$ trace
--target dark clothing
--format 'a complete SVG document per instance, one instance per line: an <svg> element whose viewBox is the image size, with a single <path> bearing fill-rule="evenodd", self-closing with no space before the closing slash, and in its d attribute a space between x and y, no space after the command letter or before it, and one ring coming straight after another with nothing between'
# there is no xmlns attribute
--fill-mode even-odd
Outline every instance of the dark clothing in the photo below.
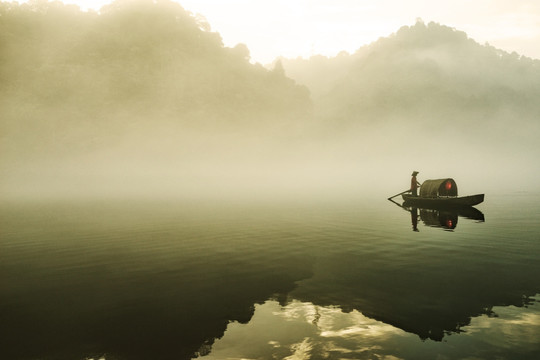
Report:
<svg viewBox="0 0 540 360"><path fill-rule="evenodd" d="M411 183L411 187L410 189L412 193L412 195L416 196L418 195L417 191L419 183L418 182L416 176L412 176Z"/></svg>

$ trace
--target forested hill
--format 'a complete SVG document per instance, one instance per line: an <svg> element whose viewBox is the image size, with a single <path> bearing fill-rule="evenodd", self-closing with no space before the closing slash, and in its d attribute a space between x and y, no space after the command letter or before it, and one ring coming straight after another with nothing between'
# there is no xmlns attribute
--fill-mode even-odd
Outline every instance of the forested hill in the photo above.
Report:
<svg viewBox="0 0 540 360"><path fill-rule="evenodd" d="M38 0L23 4L0 2L0 124L2 129L4 154L9 146L23 149L27 143L34 147L61 142L75 147L95 137L124 131L126 126L133 128L134 124L162 127L175 123L185 127L200 126L208 128L243 126L306 116L312 111L308 90L286 77L280 67L270 71L259 64L250 64L248 48L242 43L233 48L225 47L218 33L210 31L209 23L185 10L177 3L167 0L118 0L96 12L83 12L76 6Z"/></svg>
<svg viewBox="0 0 540 360"><path fill-rule="evenodd" d="M451 148L455 158L483 152L483 164L502 160L532 180L538 177L526 164L533 163L539 155L536 136L540 131L540 61L509 54L471 40L464 33L438 24L418 22L351 54L343 53L334 58L314 57L308 60L280 60L272 70L250 62L247 46L225 47L219 35L204 21L170 0L118 0L96 12L82 12L78 7L42 0L32 0L24 4L0 2L0 172L0 195L42 196L46 191L67 196L71 193L125 194L186 192L223 193L233 189L248 193L281 186L295 193L332 185L338 177L354 188L363 169L380 169L379 179L398 163L404 173L418 167L418 158L433 171L440 154L426 151L413 160L402 150L421 138L423 148ZM444 172L464 174L478 165L476 158L467 165L456 161L454 170L444 163Z"/></svg>
<svg viewBox="0 0 540 360"><path fill-rule="evenodd" d="M400 118L415 123L428 121L436 128L439 121L487 123L502 119L513 122L516 118L521 122L526 120L536 122L540 114L540 61L505 52L488 45L482 45L467 37L466 33L435 23L424 24L421 20L413 26L405 26L395 33L360 49L354 54L343 53L331 58L316 56L309 59L281 59L287 75L308 86L312 92L320 114L335 121L340 119L368 124L390 117L395 120Z"/></svg>

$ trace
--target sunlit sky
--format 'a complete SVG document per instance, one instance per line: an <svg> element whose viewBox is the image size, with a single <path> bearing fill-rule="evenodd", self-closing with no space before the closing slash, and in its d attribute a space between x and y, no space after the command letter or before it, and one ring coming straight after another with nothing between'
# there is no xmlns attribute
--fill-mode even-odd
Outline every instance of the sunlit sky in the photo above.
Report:
<svg viewBox="0 0 540 360"><path fill-rule="evenodd" d="M177 0L186 10L203 15L211 25L212 30L220 33L226 46L234 46L239 43L247 44L253 61L268 64L278 56L292 57L307 57L317 54L332 56L344 50L351 53L362 46L394 33L403 25L413 25L419 17L427 23L432 21L464 31L472 38L482 44L487 43L501 49L534 58L540 59L540 0L407 0L210 0ZM83 9L98 9L112 0L63 0L64 3L76 4Z"/></svg>

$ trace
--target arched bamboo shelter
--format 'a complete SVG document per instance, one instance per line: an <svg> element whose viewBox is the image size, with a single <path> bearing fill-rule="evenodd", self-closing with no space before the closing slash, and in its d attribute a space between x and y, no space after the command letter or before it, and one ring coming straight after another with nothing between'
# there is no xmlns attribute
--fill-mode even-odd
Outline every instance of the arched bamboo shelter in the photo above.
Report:
<svg viewBox="0 0 540 360"><path fill-rule="evenodd" d="M420 196L425 198L448 197L454 197L458 196L458 190L456 182L450 178L444 178L446 179L426 180L421 184L420 190Z"/></svg>

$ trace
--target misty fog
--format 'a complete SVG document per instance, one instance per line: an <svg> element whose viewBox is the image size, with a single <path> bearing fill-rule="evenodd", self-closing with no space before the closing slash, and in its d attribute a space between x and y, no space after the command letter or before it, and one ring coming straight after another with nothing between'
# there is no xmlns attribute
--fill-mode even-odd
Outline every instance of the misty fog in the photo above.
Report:
<svg viewBox="0 0 540 360"><path fill-rule="evenodd" d="M0 154L0 196L4 198L167 197L268 199L276 197L345 197L363 194L386 197L407 189L412 169L420 172L419 179L454 177L463 195L484 192L538 189L539 124L540 62L477 43L462 32L438 24L418 22L355 52L330 58L315 56L309 59L280 59L268 66L250 63L249 50L243 43L233 48L224 47L219 34L209 30L211 26L172 1L118 0L96 12L81 12L77 7L39 1L23 4L0 2Z"/></svg>

